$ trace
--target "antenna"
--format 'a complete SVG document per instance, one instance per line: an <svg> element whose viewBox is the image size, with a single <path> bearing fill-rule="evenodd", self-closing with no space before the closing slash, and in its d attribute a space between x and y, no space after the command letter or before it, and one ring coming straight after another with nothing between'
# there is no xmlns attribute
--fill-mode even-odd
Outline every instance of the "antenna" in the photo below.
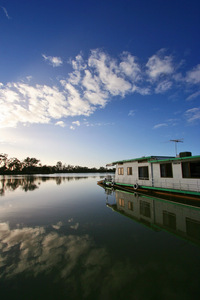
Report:
<svg viewBox="0 0 200 300"><path fill-rule="evenodd" d="M177 143L181 143L179 142L183 143L183 137L182 139L178 139L170 140L170 141L175 143L175 147L176 157L177 155Z"/></svg>

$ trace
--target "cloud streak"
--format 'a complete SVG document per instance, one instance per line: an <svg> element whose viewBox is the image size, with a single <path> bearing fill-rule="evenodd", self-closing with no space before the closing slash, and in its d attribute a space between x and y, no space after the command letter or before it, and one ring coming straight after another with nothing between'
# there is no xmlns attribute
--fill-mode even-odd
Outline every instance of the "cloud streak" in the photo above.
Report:
<svg viewBox="0 0 200 300"><path fill-rule="evenodd" d="M200 119L200 107L195 107L191 109L188 109L185 113L185 115L187 119L188 123L192 123L196 121L199 121Z"/></svg>
<svg viewBox="0 0 200 300"><path fill-rule="evenodd" d="M153 128L153 129L157 129L163 127L168 127L168 124L166 123L159 123L161 124L156 124Z"/></svg>
<svg viewBox="0 0 200 300"><path fill-rule="evenodd" d="M12 19L11 18L8 14L7 9L5 7L1 7L5 14L8 19Z"/></svg>

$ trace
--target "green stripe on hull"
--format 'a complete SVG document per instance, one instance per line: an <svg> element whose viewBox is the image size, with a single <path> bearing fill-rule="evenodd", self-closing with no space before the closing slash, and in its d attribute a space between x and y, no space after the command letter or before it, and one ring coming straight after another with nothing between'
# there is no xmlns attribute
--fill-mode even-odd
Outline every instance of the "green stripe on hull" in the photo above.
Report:
<svg viewBox="0 0 200 300"><path fill-rule="evenodd" d="M157 187L143 186L139 186L139 188L147 189L152 190L164 191L174 193L179 193L193 195L200 196L200 192L189 191L179 190L174 189L162 188ZM121 183L115 183L116 185L120 185L130 187L134 187L134 185Z"/></svg>

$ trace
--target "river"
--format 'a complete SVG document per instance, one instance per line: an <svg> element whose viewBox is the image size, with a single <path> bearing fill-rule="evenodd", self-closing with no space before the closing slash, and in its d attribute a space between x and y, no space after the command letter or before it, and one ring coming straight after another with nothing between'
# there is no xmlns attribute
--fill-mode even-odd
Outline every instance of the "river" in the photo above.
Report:
<svg viewBox="0 0 200 300"><path fill-rule="evenodd" d="M200 208L150 197L105 189L97 185L97 181L101 179L103 175L99 174L58 174L60 175L14 176L0 176L0 294L1 300L8 299L90 299L94 300L119 299L156 299L169 300L176 299L199 299L200 289Z"/></svg>

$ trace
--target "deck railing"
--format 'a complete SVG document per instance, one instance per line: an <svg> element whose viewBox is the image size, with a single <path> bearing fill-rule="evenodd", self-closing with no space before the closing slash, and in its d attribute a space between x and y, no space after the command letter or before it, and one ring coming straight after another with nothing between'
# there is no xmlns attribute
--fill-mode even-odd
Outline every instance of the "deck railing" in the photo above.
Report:
<svg viewBox="0 0 200 300"><path fill-rule="evenodd" d="M105 181L111 182L115 182L115 176L113 175L114 176L110 175L108 175L105 177Z"/></svg>
<svg viewBox="0 0 200 300"><path fill-rule="evenodd" d="M171 189L179 190L184 191L193 191L200 192L200 181L198 180L192 179L192 182L188 182L190 181L185 182L182 180L173 180L164 179L160 180L149 180L148 184L146 180L139 181L138 183L139 185L143 185L157 187Z"/></svg>

